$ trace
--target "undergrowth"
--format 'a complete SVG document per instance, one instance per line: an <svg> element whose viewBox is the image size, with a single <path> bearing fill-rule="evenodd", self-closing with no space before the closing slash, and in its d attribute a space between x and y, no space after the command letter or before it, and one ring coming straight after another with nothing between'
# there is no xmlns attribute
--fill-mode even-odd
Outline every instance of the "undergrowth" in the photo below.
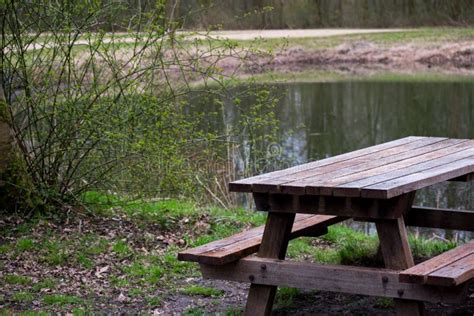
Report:
<svg viewBox="0 0 474 316"><path fill-rule="evenodd" d="M31 302L37 301L35 311L64 312L75 310L94 311L95 294L100 292L106 301L118 301L127 305L128 313L144 309L160 309L167 300L174 295L194 296L212 300L226 296L228 289L197 284L192 281L201 277L197 264L178 261L177 254L180 250L200 245L264 223L267 214L239 208L228 210L211 206L200 206L188 201L172 200L146 201L125 203L116 198L111 205L109 196L109 204L88 204L96 212L93 218L90 214L75 214L67 219L48 218L44 216L26 220L13 218L1 229L0 266L4 272L0 279L0 298L4 307L2 313L27 311ZM381 256L377 254L378 240L376 235L367 235L342 224L330 226L327 235L316 238L299 238L290 242L287 258L295 260L304 260L328 264L340 264L374 266L383 266ZM438 254L454 247L456 242L437 239L429 239L421 235L410 235L409 240L414 256L418 261ZM277 306L288 307L300 294L299 290L282 288L278 291ZM240 309L229 309L229 315L240 314ZM96 194L89 202L106 198ZM196 305L188 314L194 314L200 311ZM80 282L76 282L76 275L81 275ZM123 305L104 305L111 308Z"/></svg>

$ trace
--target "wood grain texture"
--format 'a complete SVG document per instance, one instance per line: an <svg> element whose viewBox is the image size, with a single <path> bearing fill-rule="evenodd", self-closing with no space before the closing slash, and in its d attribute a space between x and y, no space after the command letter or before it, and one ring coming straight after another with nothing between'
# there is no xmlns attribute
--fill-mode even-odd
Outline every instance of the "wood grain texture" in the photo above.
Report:
<svg viewBox="0 0 474 316"><path fill-rule="evenodd" d="M295 218L295 214L289 213L274 213L270 212L268 216L263 234L262 241L257 254L260 257L267 258L284 259L285 257L293 223ZM265 316L270 315L276 293L277 286L273 285L264 285L252 283L250 287L245 310L245 315Z"/></svg>
<svg viewBox="0 0 474 316"><path fill-rule="evenodd" d="M257 181L278 177L293 173L312 169L318 167L358 157L391 148L417 141L422 139L424 137L415 137L407 137L389 142L361 149L347 153L301 165L256 176L243 179L229 183L229 187L230 191L241 192L251 192L251 184Z"/></svg>
<svg viewBox="0 0 474 316"><path fill-rule="evenodd" d="M262 193L276 193L296 195L317 195L387 199L401 195L442 181L453 180L470 180L474 171L474 140L425 137L414 137L379 145L310 163L237 181L230 184L230 190L235 191Z"/></svg>
<svg viewBox="0 0 474 316"><path fill-rule="evenodd" d="M472 253L443 267L433 272L428 275L426 280L426 284L444 286L456 286L464 283L474 278L474 253Z"/></svg>
<svg viewBox="0 0 474 316"><path fill-rule="evenodd" d="M474 231L474 211L470 211L449 209L432 208L428 207L413 206L405 217L405 224L408 226L425 227L432 228L447 229L467 231Z"/></svg>
<svg viewBox="0 0 474 316"><path fill-rule="evenodd" d="M257 252L261 243L264 230L264 225L241 233L194 248L182 251L178 255L178 260L204 263L212 265L222 265L234 261L251 254ZM347 218L322 215L314 215L298 214L291 230L290 239L292 239L303 236L318 236L327 232L326 227L345 220Z"/></svg>
<svg viewBox="0 0 474 316"><path fill-rule="evenodd" d="M425 187L470 173L474 171L474 155L468 158L459 160L440 166L414 173L398 178L371 186L365 187L361 189L361 197L368 198L375 198L388 199L408 192L412 192Z"/></svg>
<svg viewBox="0 0 474 316"><path fill-rule="evenodd" d="M466 298L465 287L441 288L416 284L403 283L398 280L398 270L332 265L324 265L312 263L288 261L255 257L251 256L242 259L237 262L222 266L201 265L201 270L205 278L226 280L242 282L252 282L263 285L275 285L307 289L374 296L393 298L400 298L432 302L458 303Z"/></svg>
<svg viewBox="0 0 474 316"><path fill-rule="evenodd" d="M332 188L340 184L356 180L401 168L405 168L436 157L444 156L457 150L465 149L469 145L462 145L470 142L466 140L456 139L446 139L441 141L428 138L423 145L419 142L411 143L403 147L403 150L390 152L389 150L369 156L368 158L361 161L353 160L348 161L344 166L336 164L334 169L329 171L323 168L319 168L313 172L309 172L299 178L286 183L280 184L280 190L283 192L294 186L304 186L307 188L318 188L321 194L328 195L332 195Z"/></svg>
<svg viewBox="0 0 474 316"><path fill-rule="evenodd" d="M314 183L318 183L330 180L339 177L352 174L356 172L365 170L399 161L428 152L447 147L464 140L455 140L439 138L425 138L418 141L355 158L312 169L274 178L270 180L263 180L252 183L252 190L258 192L266 192L269 184L280 187L280 193L286 187L292 187L296 183L302 182L310 186Z"/></svg>
<svg viewBox="0 0 474 316"><path fill-rule="evenodd" d="M376 222L376 228L384 261L386 268L397 270L404 270L413 266L414 262L408 242L406 227L402 216L394 220L380 220ZM425 311L423 303L418 301L399 299L394 299L397 315L424 315ZM415 193L409 193L401 196L394 200L394 204L405 213L409 210L415 197Z"/></svg>
<svg viewBox="0 0 474 316"><path fill-rule="evenodd" d="M400 273L400 282L415 283L422 284L427 283L428 276L435 272L448 266L458 261L459 260L474 254L474 241L465 244L457 247L449 251L443 253L435 257L421 263L415 266L405 270Z"/></svg>

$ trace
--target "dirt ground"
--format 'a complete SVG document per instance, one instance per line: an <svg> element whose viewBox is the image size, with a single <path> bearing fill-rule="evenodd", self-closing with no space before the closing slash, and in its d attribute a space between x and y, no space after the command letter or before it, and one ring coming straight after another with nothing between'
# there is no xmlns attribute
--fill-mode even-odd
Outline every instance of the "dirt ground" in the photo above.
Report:
<svg viewBox="0 0 474 316"><path fill-rule="evenodd" d="M225 59L220 62L219 66L233 73L238 67L243 74L253 74L269 72L296 72L314 68L331 71L341 71L354 74L363 74L379 72L390 72L417 73L432 72L445 74L474 75L474 43L469 41L448 43L435 45L402 44L389 47L384 47L371 42L361 41L343 43L337 47L312 51L302 47L289 47L276 52L272 56L254 55L246 60L247 67L239 67L241 61L234 58Z"/></svg>

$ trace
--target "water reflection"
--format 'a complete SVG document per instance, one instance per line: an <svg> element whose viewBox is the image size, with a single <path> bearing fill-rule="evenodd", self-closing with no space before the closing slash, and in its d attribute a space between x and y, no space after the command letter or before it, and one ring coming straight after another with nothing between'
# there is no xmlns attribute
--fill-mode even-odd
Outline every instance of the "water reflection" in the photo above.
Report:
<svg viewBox="0 0 474 316"><path fill-rule="evenodd" d="M440 82L367 82L355 81L349 82L315 83L299 83L278 85L276 91L282 95L275 111L280 125L278 138L284 156L295 165L335 155L410 135L425 136L441 136L457 138L474 138L474 81ZM473 183L442 183L417 192L416 201L417 205L474 210ZM224 102L224 122L216 123L215 127L235 124L236 117L232 102ZM422 229L423 233L434 234L440 238L470 238L471 235L460 232L446 232L442 230L432 230ZM355 222L353 226L370 233L374 233L374 226ZM248 154L243 151L239 153L240 159ZM253 101L244 98L243 103Z"/></svg>

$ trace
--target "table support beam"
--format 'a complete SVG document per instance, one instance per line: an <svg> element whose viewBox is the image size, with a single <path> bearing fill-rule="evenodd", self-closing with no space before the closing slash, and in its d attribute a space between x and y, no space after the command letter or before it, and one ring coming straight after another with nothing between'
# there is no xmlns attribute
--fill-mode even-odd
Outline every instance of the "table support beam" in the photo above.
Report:
<svg viewBox="0 0 474 316"><path fill-rule="evenodd" d="M380 268L371 268L352 266L333 265L263 258L249 256L236 262L220 266L201 264L201 270L205 278L244 282L249 282L250 278L255 283L264 285L275 285L314 290L392 298L400 298L438 303L458 304L463 302L467 296L467 286L463 285L452 287L442 287L400 282L399 277L399 271Z"/></svg>
<svg viewBox="0 0 474 316"><path fill-rule="evenodd" d="M294 223L295 213L277 213L269 212L266 224L258 254L259 257L265 258L284 259L285 257L293 223ZM249 292L245 311L245 315L259 316L270 315L274 300L277 288L277 286L262 285L252 283ZM250 276L249 281L253 281Z"/></svg>
<svg viewBox="0 0 474 316"><path fill-rule="evenodd" d="M406 227L402 216L396 219L388 219L376 221L376 227L378 235L380 241L380 245L386 268L397 270L404 270L414 266L414 262L408 241ZM395 305L398 315L424 315L425 313L423 302L399 299L395 299ZM396 208L400 208L403 214L409 210L414 199L415 192L400 196L394 201Z"/></svg>

